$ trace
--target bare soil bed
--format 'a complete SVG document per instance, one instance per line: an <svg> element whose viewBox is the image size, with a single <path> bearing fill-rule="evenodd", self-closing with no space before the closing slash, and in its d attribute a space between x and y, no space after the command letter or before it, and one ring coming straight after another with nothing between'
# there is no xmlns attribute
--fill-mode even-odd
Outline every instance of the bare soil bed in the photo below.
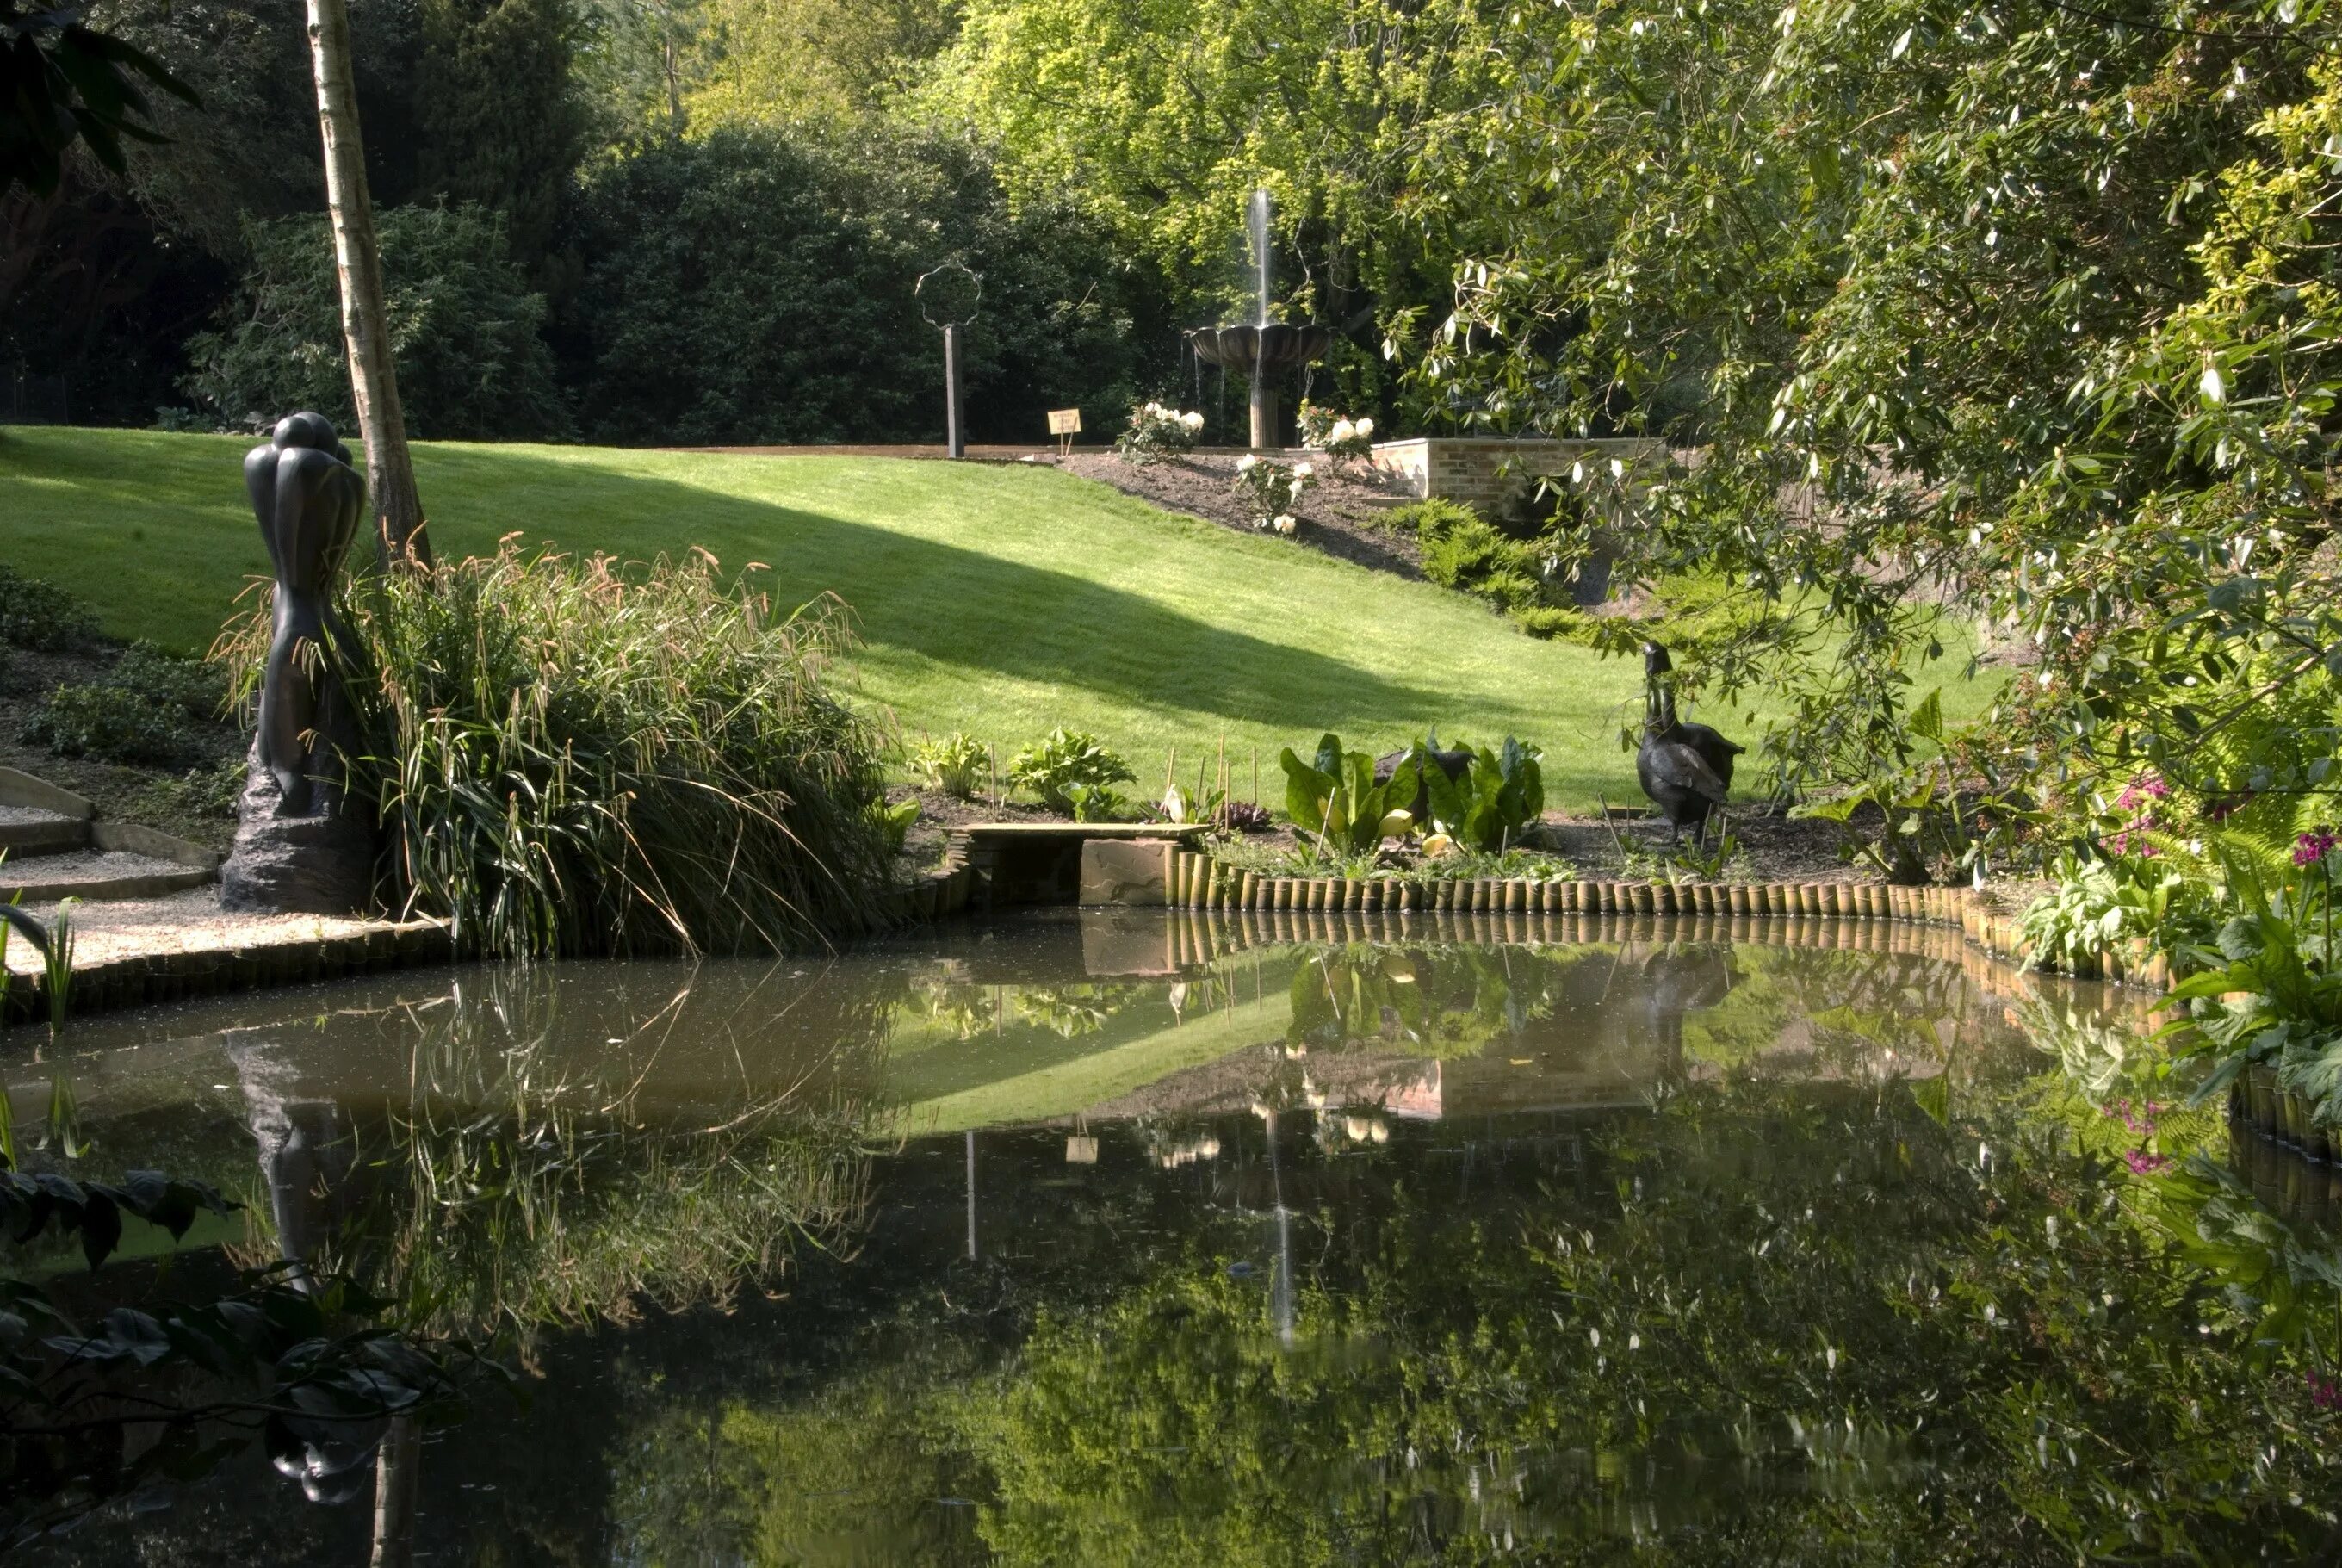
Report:
<svg viewBox="0 0 2342 1568"><path fill-rule="evenodd" d="M1421 578L1419 555L1412 537L1379 524L1386 513L1412 498L1409 492L1363 459L1332 460L1323 453L1295 450L1276 454L1278 462L1311 463L1317 484L1304 493L1295 513L1300 523L1296 542L1339 558L1413 579ZM1067 457L1045 459L1080 477L1094 480L1155 504L1249 533L1255 527L1236 479L1242 452L1212 449L1155 464L1136 464L1112 452L1076 452Z"/></svg>
<svg viewBox="0 0 2342 1568"><path fill-rule="evenodd" d="M1827 822L1750 812L1732 815L1729 830L1741 847L1722 875L1725 881L1817 882L1877 880L1875 870L1848 863L1843 830ZM1556 855L1591 879L1626 877L1630 870L1619 849L1647 856L1665 854L1668 837L1667 824L1656 817L1631 814L1624 806L1607 824L1597 817L1547 814L1527 847ZM906 843L906 855L913 865L930 868L940 862L951 830L975 823L1067 821L1038 806L1011 800L997 805L988 797L965 801L934 790L896 787L888 793L896 802L916 794L923 809ZM1303 841L1288 824L1278 823L1270 829L1241 836L1247 856L1297 854ZM1874 822L1856 827L1866 840L1875 837L1880 824Z"/></svg>

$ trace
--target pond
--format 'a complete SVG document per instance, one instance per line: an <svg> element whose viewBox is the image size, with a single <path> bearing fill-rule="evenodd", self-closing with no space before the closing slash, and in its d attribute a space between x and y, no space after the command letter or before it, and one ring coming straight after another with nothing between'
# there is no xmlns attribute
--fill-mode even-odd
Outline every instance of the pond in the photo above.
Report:
<svg viewBox="0 0 2342 1568"><path fill-rule="evenodd" d="M829 959L418 972L85 1021L52 1045L0 1041L26 1162L101 1176L135 1164L210 1180L247 1205L171 1243L141 1227L95 1276L53 1248L17 1254L76 1315L201 1291L280 1254L359 1278L426 1331L490 1346L515 1374L478 1380L460 1417L390 1453L418 1563L1246 1563L1469 1562L2295 1560L2331 1546L2342 1465L2333 1381L2337 1270L2323 1170L2247 1148L2157 1075L2138 996L1994 967L1947 934L1872 924L1432 922L1265 926L1198 914L1062 912L936 930ZM116 1503L18 1554L38 1563L368 1562L379 1460L300 1485L250 1442L204 1475Z"/></svg>

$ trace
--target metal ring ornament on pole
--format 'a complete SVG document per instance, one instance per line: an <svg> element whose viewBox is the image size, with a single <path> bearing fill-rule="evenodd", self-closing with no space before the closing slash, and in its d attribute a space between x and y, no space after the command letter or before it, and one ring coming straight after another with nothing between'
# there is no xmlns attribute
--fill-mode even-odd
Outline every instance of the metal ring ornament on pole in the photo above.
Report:
<svg viewBox="0 0 2342 1568"><path fill-rule="evenodd" d="M956 460L965 456L965 440L962 427L959 345L961 329L974 320L981 305L982 277L957 262L947 262L921 275L915 285L915 296L919 300L922 317L943 332L945 343L947 456Z"/></svg>
<svg viewBox="0 0 2342 1568"><path fill-rule="evenodd" d="M945 329L970 325L979 312L982 291L982 277L958 262L946 262L919 275L915 285L915 295L919 299L923 317L929 325ZM966 290L966 311L960 312L953 293ZM966 281L962 285L947 275L955 275ZM940 318L936 313L939 307L943 313Z"/></svg>

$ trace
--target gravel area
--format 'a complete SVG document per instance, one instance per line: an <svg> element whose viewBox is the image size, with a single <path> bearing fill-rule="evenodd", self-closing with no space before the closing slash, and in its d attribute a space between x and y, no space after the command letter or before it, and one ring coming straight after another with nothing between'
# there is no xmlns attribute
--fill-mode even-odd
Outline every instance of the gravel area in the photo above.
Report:
<svg viewBox="0 0 2342 1568"><path fill-rule="evenodd" d="M101 851L85 849L0 862L0 893L13 887L67 881L94 881L183 874L192 869L188 865L123 851Z"/></svg>
<svg viewBox="0 0 2342 1568"><path fill-rule="evenodd" d="M72 820L62 814L48 811L38 808L0 804L0 826L64 823Z"/></svg>

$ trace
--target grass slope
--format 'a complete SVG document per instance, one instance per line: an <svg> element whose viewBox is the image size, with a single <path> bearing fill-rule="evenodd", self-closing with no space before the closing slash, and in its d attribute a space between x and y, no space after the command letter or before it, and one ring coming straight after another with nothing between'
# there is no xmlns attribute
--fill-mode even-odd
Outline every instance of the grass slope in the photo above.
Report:
<svg viewBox="0 0 2342 1568"><path fill-rule="evenodd" d="M1568 644L1535 642L1467 598L1162 511L1050 469L838 456L774 459L591 448L429 444L415 450L422 497L442 556L489 551L504 534L637 559L703 546L730 569L762 563L767 591L784 606L832 592L855 607L866 644L847 685L910 734L966 730L1009 753L1059 723L1095 730L1132 761L1146 789L1159 785L1167 747L1177 745L1186 773L1225 737L1243 791L1252 747L1259 749L1264 799L1282 799L1274 757L1331 727L1355 747L1392 745L1436 724L1445 737L1490 741L1514 733L1545 746L1549 795L1560 806L1634 796L1633 769L1614 738L1638 695L1639 670ZM206 646L238 594L269 568L239 480L244 438L16 427L0 434L0 561L65 585L95 604L108 632L194 652Z"/></svg>

